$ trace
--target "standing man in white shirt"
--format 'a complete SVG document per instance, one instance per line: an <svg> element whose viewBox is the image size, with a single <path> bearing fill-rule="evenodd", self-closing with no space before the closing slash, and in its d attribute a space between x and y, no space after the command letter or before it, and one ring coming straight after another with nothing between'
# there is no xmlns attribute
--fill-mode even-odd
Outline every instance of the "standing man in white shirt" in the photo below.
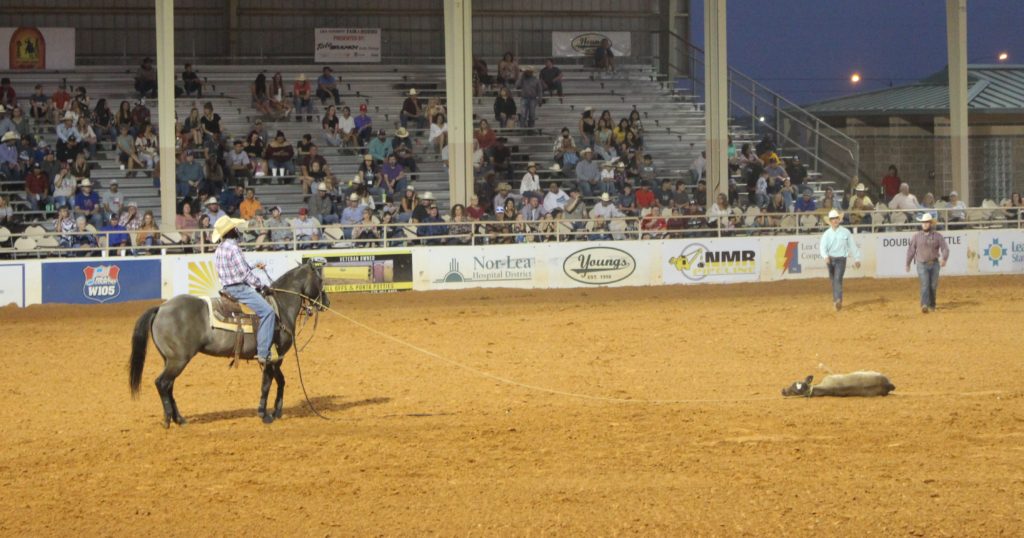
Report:
<svg viewBox="0 0 1024 538"><path fill-rule="evenodd" d="M847 258L852 255L854 259L854 267L859 269L861 255L850 231L846 228L840 225L841 215L834 209L829 212L828 217L830 228L824 232L820 242L820 254L828 267L830 281L832 285L833 299L834 306L836 311L841 310L843 297L843 278L845 273Z"/></svg>

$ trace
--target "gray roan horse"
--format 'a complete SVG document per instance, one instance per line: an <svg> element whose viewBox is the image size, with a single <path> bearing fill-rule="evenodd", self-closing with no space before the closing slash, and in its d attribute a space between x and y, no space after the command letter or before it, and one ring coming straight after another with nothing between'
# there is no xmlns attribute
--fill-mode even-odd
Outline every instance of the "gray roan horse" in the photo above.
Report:
<svg viewBox="0 0 1024 538"><path fill-rule="evenodd" d="M234 357L237 336L235 332L211 327L207 303L201 298L188 295L179 295L160 305L147 310L137 321L132 338L132 350L129 367L129 380L132 397L138 396L150 332L157 349L164 358L164 370L155 381L164 409L164 426L168 427L171 421L183 426L186 422L179 412L173 393L175 380L197 353L223 357ZM329 306L329 299L323 289L321 265L312 259L286 273L272 284L272 294L277 303L279 315L275 331L274 342L280 355L284 356L294 343L295 328L297 317L304 307L305 298L314 299L321 310ZM268 424L281 417L285 382L280 362L264 367L258 415ZM256 350L255 334L245 334L239 357L253 360ZM272 380L277 382L277 393L273 413L265 411Z"/></svg>

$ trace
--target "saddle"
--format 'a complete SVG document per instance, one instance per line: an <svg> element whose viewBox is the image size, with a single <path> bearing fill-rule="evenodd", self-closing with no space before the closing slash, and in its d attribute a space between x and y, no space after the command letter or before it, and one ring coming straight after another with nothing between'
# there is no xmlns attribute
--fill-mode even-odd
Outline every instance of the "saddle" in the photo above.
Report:
<svg viewBox="0 0 1024 538"><path fill-rule="evenodd" d="M248 307L238 301L228 293L221 289L219 297L201 297L207 304L211 328L229 331L236 334L236 340L234 356L230 366L234 366L240 358L243 340L246 334L255 334L259 328L259 317ZM278 306L273 296L265 296L265 298L278 316Z"/></svg>

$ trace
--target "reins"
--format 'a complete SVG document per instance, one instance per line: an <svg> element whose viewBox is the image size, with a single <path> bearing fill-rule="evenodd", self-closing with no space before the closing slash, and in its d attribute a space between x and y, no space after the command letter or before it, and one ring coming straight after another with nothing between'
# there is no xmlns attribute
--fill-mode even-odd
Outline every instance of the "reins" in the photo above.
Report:
<svg viewBox="0 0 1024 538"><path fill-rule="evenodd" d="M287 327L283 322L281 325L291 336L293 340L293 348L296 358L296 362L300 383L304 396L306 402L312 413L324 420L331 420L319 412L312 403L304 383L300 360L300 351L306 347L312 340L318 327L319 311L320 306L326 308L321 302L303 294L289 290L271 287L269 288L272 292L290 294L298 296L303 299L303 304L300 306L299 315L305 312L307 316L298 332L303 328L308 321L308 316L315 316L313 331L310 335L309 339L300 347L298 344L297 333L294 329ZM313 314L309 314L309 303L317 306Z"/></svg>

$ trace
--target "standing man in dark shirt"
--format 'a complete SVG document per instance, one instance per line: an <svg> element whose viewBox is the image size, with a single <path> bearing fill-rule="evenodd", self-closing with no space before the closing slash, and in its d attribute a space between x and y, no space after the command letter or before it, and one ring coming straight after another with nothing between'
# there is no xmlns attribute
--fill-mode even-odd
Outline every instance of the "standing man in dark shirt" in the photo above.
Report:
<svg viewBox="0 0 1024 538"><path fill-rule="evenodd" d="M794 156L789 162L786 171L790 179L791 185L796 187L798 191L800 187L805 182L807 175L806 169L801 162L799 156ZM781 185L781 181L778 183Z"/></svg>
<svg viewBox="0 0 1024 538"><path fill-rule="evenodd" d="M940 268L945 266L949 256L949 248L944 238L933 227L933 218L931 214L926 212L918 219L922 227L910 240L906 260L906 271L909 272L912 261L916 262L920 285L920 301L922 313L934 312L936 305L936 295L938 284Z"/></svg>
<svg viewBox="0 0 1024 538"><path fill-rule="evenodd" d="M595 51L594 55L595 67L601 69L608 71L614 71L614 54L611 49L611 43L609 39L605 38L601 42L599 47Z"/></svg>
<svg viewBox="0 0 1024 538"><path fill-rule="evenodd" d="M495 144L491 158L492 168L496 174L504 174L504 178L508 181L513 180L513 169L511 159L511 150L505 144L508 140L504 137L498 137Z"/></svg>
<svg viewBox="0 0 1024 538"><path fill-rule="evenodd" d="M553 95L557 94L561 104L563 95L563 87L562 85L563 75L560 69L554 65L553 59L550 58L545 61L545 67L540 71L539 76L544 88L544 92Z"/></svg>
<svg viewBox="0 0 1024 538"><path fill-rule="evenodd" d="M193 71L191 63L185 63L182 75L183 86L186 95L191 97L194 92L198 98L202 98L202 83L199 78L197 73Z"/></svg>

